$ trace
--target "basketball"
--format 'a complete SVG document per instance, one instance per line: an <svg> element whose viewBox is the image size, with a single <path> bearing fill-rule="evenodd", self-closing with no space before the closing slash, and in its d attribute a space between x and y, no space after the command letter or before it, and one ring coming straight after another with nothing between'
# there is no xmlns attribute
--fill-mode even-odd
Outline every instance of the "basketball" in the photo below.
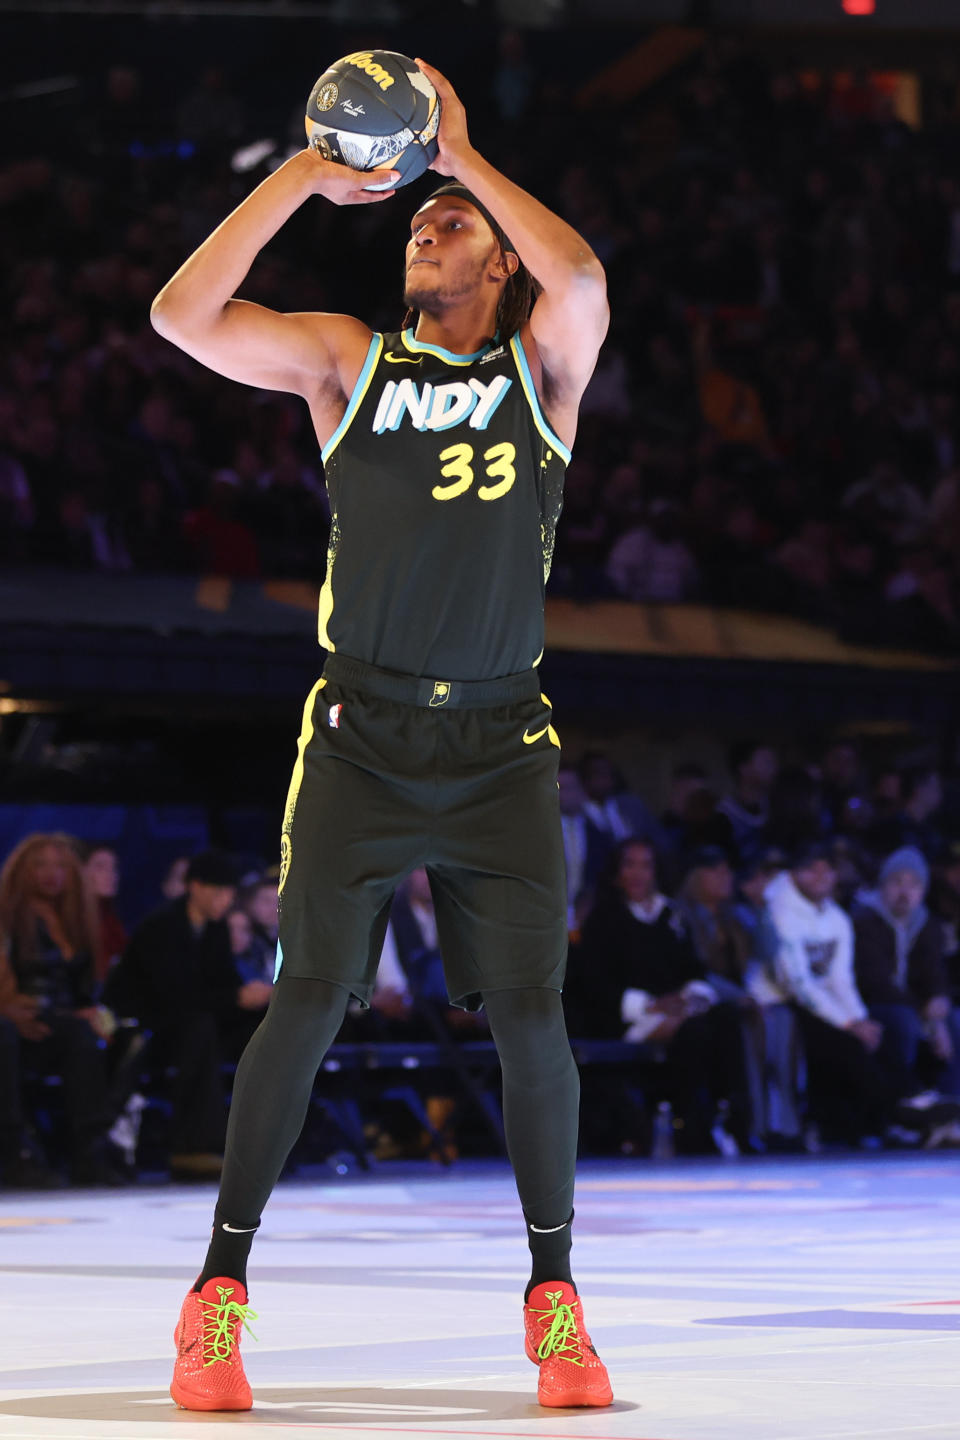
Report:
<svg viewBox="0 0 960 1440"><path fill-rule="evenodd" d="M308 142L324 159L362 171L389 168L399 171L401 178L392 185L375 185L369 189L391 189L406 185L423 173L438 153L437 136L441 107L435 88L410 58L387 50L368 50L353 53L332 64L318 79L308 99L305 124Z"/></svg>

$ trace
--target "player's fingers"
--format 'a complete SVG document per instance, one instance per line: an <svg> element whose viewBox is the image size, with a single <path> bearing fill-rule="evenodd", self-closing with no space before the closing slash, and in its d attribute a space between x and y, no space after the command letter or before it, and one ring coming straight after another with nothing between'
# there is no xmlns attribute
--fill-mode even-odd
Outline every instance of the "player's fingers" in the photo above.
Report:
<svg viewBox="0 0 960 1440"><path fill-rule="evenodd" d="M362 173L361 183L365 189L374 186L394 186L401 178L401 171L389 168L382 168Z"/></svg>
<svg viewBox="0 0 960 1440"><path fill-rule="evenodd" d="M451 84L444 75L426 62L418 58L414 60L419 68L431 82L442 102L451 98L456 98L455 93Z"/></svg>
<svg viewBox="0 0 960 1440"><path fill-rule="evenodd" d="M364 189L356 198L358 203L375 203L392 197L396 192L392 190L373 192Z"/></svg>

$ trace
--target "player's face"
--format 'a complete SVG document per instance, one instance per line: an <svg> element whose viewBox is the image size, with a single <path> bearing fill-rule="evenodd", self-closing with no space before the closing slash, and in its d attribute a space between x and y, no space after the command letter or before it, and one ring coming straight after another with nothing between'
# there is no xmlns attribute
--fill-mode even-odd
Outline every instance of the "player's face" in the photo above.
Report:
<svg viewBox="0 0 960 1440"><path fill-rule="evenodd" d="M481 289L501 258L500 248L487 222L475 207L454 197L442 197L427 202L413 217L405 258L405 304L428 314L441 314L452 306L474 297ZM492 297L500 294L495 275L490 281Z"/></svg>

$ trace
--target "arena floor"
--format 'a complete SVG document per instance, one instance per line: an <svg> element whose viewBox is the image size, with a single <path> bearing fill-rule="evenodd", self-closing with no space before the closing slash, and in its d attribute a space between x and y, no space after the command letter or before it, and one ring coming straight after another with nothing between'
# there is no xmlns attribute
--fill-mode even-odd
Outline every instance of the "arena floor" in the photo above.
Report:
<svg viewBox="0 0 960 1440"><path fill-rule="evenodd" d="M535 1373L521 1352L518 1306L525 1254L509 1172L503 1166L462 1164L449 1173L387 1166L377 1176L285 1184L278 1189L255 1248L251 1282L258 1340L244 1346L256 1400L254 1411L229 1418L179 1412L168 1398L173 1328L183 1291L197 1267L214 1195L207 1186L3 1197L0 1215L0 1436L153 1440L157 1437L279 1436L294 1429L326 1436L480 1436L654 1440L847 1440L960 1435L960 1159L943 1155L838 1160L585 1165L578 1188L576 1266L591 1331L612 1373L617 1401L605 1412L545 1411L535 1405Z"/></svg>

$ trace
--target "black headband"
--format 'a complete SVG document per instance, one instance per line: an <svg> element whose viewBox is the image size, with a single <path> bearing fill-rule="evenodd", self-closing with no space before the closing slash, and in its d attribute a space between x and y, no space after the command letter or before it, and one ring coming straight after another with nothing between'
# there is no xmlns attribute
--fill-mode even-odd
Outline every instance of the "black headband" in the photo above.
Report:
<svg viewBox="0 0 960 1440"><path fill-rule="evenodd" d="M518 254L516 248L506 235L502 227L487 208L462 183L451 179L440 186L428 196L424 204L445 195L454 196L467 202L477 209L487 222L503 249Z"/></svg>

